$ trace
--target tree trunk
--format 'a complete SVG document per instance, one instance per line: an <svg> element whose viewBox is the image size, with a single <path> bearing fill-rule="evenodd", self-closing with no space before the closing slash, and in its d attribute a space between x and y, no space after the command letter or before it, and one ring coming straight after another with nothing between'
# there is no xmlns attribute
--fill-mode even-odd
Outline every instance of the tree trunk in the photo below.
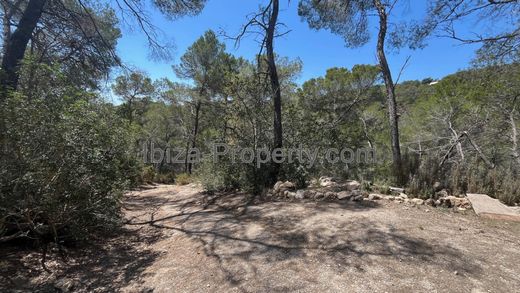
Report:
<svg viewBox="0 0 520 293"><path fill-rule="evenodd" d="M10 36L10 37L4 48L2 63L3 74L1 78L1 85L3 89L10 88L16 89L19 77L18 66L23 57L28 43L37 24L41 17L46 0L30 0L27 5L24 11L16 29Z"/></svg>
<svg viewBox="0 0 520 293"><path fill-rule="evenodd" d="M187 170L189 174L192 174L192 170L191 155L193 154L193 150L196 146L196 142L198 133L199 123L200 110L201 106L201 102L199 99L196 104L195 111L195 116L193 132L192 139L191 150L189 151L190 155L187 165Z"/></svg>
<svg viewBox="0 0 520 293"><path fill-rule="evenodd" d="M518 150L518 132L515 119L514 116L514 108L509 114L509 121L511 128L511 140L512 144L511 148L513 157L520 166L520 154Z"/></svg>
<svg viewBox="0 0 520 293"><path fill-rule="evenodd" d="M282 132L281 96L280 87L275 58L273 45L279 10L279 0L272 0L272 6L266 34L266 49L268 66L274 110L274 122L273 129L274 139L273 148L282 148L283 145ZM280 168L280 164L273 163L273 167L270 180L274 183L278 178Z"/></svg>
<svg viewBox="0 0 520 293"><path fill-rule="evenodd" d="M404 184L405 180L403 172L399 138L398 118L395 94L395 87L392 78L391 72L389 68L384 49L384 45L387 31L387 14L385 6L381 2L380 0L374 0L374 4L377 9L379 17L379 29L377 45L377 55L385 84L387 97L388 110L391 134L391 142L393 158L393 170L398 184Z"/></svg>

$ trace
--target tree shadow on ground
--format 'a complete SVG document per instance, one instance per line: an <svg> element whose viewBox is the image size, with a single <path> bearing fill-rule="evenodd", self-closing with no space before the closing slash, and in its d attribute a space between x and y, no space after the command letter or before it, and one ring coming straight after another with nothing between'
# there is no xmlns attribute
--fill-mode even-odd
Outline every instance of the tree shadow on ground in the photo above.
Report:
<svg viewBox="0 0 520 293"><path fill-rule="evenodd" d="M108 236L69 248L64 248L66 253L60 254L56 245L49 247L46 258L46 266L49 271L45 271L41 262L43 255L32 247L28 246L22 250L19 245L4 245L0 247L2 258L0 262L0 292L10 292L20 290L26 292L58 292L62 290L78 292L112 292L117 291L132 282L139 284L141 278L146 276L142 272L159 257L160 253L151 250L145 246L157 241L161 238L162 232L146 227L142 227L138 229L121 229Z"/></svg>
<svg viewBox="0 0 520 293"><path fill-rule="evenodd" d="M426 266L430 269L456 271L461 274L475 275L481 271L480 267L463 256L461 251L454 248L415 237L385 221L375 221L370 218L371 211L379 209L380 205L376 202L354 202L346 201L324 202L270 202L242 193L221 193L212 195L199 194L178 200L174 205L174 212L170 215L159 218L152 216L146 221L135 223L140 225L147 224L155 228L175 230L199 242L202 246L206 255L215 259L230 285L243 290L254 280L265 290L276 291L294 290L306 282L319 282L315 280L302 280L300 284L296 284L279 287L282 282L275 282L276 274L264 279L262 275L284 270L295 262L311 267L318 265L335 274L345 274L349 272L363 272L367 267L378 265L382 271L392 271L396 262L410 268Z"/></svg>

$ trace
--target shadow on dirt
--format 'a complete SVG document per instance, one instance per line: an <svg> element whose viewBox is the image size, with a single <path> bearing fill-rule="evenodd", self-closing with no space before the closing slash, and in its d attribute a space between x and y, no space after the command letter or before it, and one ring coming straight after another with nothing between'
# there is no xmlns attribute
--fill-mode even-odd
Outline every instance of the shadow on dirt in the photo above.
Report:
<svg viewBox="0 0 520 293"><path fill-rule="evenodd" d="M201 243L204 248L205 254L217 260L229 283L239 288L254 280L263 284L263 288L273 291L297 290L293 287L273 287L275 282L260 278L259 271L286 265L292 261L297 261L316 266L316 261L339 274L354 270L360 272L372 264L380 266L382 270L393 270L392 265L397 262L407 265L420 267L426 264L434 270L443 270L456 271L461 274L477 274L481 271L480 267L464 257L457 249L436 243L429 243L422 239L411 237L396 227L371 220L366 214L381 207L377 202L354 202L346 201L324 202L270 202L241 193L223 193L212 195L198 194L172 202L172 214L158 219L152 214L148 221L134 222L130 225L149 225L156 228L174 230L180 232Z"/></svg>
<svg viewBox="0 0 520 293"><path fill-rule="evenodd" d="M19 245L6 245L0 246L0 254L2 258L0 262L0 292L11 292L19 290L25 292L62 292L59 290L78 292L91 292L95 290L99 292L112 292L116 291L132 282L139 282L140 278L144 276L143 271L161 255L145 247L159 240L163 234L156 230L148 227L133 230L123 228L116 232L118 236L110 236L81 245L64 249L66 253L60 253L56 246L49 246L45 264L49 272L45 271L42 265L42 253L35 251L35 247L28 247L21 249Z"/></svg>

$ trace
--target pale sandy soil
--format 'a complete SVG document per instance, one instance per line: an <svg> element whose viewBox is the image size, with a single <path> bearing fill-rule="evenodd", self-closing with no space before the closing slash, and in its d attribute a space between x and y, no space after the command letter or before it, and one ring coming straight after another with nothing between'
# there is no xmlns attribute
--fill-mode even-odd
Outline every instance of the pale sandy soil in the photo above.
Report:
<svg viewBox="0 0 520 293"><path fill-rule="evenodd" d="M241 194L203 195L196 186L160 186L130 193L125 200L125 216L128 223L118 235L79 247L66 249L67 260L58 257L54 250L46 262L51 274L41 268L39 254L28 249L1 248L0 273L0 291L15 290L53 292L62 289L81 292L106 291L143 292L520 292L520 223L485 220L477 217L471 212L459 213L448 210L425 207L410 207L385 201L367 202L266 202Z"/></svg>

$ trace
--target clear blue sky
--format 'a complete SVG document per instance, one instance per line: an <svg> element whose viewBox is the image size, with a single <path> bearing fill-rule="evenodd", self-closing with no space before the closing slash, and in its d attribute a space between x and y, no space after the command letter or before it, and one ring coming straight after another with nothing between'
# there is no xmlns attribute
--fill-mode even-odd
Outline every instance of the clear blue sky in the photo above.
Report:
<svg viewBox="0 0 520 293"><path fill-rule="evenodd" d="M154 79L164 77L177 80L170 65L178 63L180 57L191 44L207 30L211 29L218 33L223 30L229 35L236 35L245 21L248 14L256 12L262 0L209 0L203 12L195 17L187 17L174 21L168 20L151 7L150 12L154 24L161 30L160 34L164 39L174 43L173 60L156 62L149 59L145 36L139 31L130 27L122 27L123 36L119 41L117 49L123 61L146 72ZM300 58L303 62L303 71L298 81L302 82L308 79L324 75L327 69L333 67L351 67L356 64L376 64L375 45L375 37L364 47L354 49L346 48L341 37L334 35L327 31L313 31L297 14L298 1L292 0L289 5L287 1L281 1L280 21L285 23L292 31L287 35L275 41L275 50L279 55L291 58ZM474 55L475 46L461 45L451 39L441 38L432 38L425 49L413 51L403 49L397 53L389 53L388 58L393 72L396 76L407 57L412 56L409 63L400 80L421 79L427 77L440 78L461 69L467 68ZM426 1L408 0L395 9L392 21L397 23L401 20L418 19L424 14ZM242 56L251 60L258 51L258 45L252 37L245 39L238 49L234 48L234 41L221 37L227 46L227 51L237 56ZM371 27L375 31L378 23L372 20Z"/></svg>

